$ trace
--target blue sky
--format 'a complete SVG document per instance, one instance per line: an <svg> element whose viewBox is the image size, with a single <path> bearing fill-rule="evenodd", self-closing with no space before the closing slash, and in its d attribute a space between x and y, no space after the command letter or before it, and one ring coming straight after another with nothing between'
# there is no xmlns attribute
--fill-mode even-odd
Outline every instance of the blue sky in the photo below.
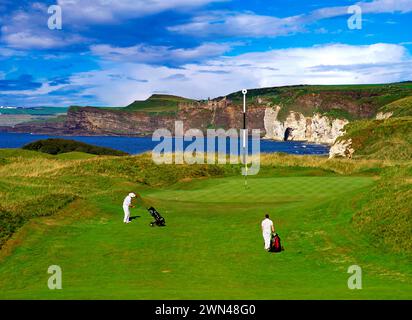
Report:
<svg viewBox="0 0 412 320"><path fill-rule="evenodd" d="M124 106L135 100L145 99L153 93L170 93L197 99L224 95L244 87L249 88L296 84L382 83L411 80L412 16L412 0L319 1L303 0L151 0L78 0L32 1L0 0L0 105L39 106L99 105L104 106ZM62 30L49 30L49 5L59 5L62 13ZM362 29L348 28L348 8L354 5L361 9Z"/></svg>

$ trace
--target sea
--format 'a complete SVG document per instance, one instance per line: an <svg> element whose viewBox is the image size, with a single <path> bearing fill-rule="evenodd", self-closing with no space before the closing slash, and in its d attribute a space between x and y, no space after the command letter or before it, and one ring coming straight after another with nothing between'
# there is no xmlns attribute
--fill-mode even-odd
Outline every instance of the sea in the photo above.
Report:
<svg viewBox="0 0 412 320"><path fill-rule="evenodd" d="M90 144L120 150L132 154L138 154L150 151L154 149L161 142L157 141L152 141L152 137L136 137L114 136L60 136L44 135L25 133L12 133L0 132L0 148L20 148L31 142L43 139L54 138L70 139ZM283 142L261 139L260 142L260 153L274 153L279 152L298 155L325 155L329 153L329 146L325 145L296 141L289 141ZM254 153L253 142L251 137L249 140L249 153ZM203 143L205 150L207 145L207 138L199 140ZM193 141L184 141L184 148L193 143ZM231 152L228 140L226 146L227 153ZM240 142L238 139L238 150L240 150ZM218 147L218 142L216 139L216 151Z"/></svg>

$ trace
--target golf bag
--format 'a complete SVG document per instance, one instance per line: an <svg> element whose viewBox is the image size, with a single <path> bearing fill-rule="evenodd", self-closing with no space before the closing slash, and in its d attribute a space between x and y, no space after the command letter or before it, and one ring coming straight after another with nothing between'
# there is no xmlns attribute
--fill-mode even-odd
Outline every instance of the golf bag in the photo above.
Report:
<svg viewBox="0 0 412 320"><path fill-rule="evenodd" d="M151 221L150 226L153 226L152 227L156 225L159 226L165 226L165 220L160 214L154 207L151 207L147 209L151 215L151 216L156 220L152 222Z"/></svg>
<svg viewBox="0 0 412 320"><path fill-rule="evenodd" d="M281 240L278 234L277 233L273 233L272 236L270 246L270 252L280 252L282 251Z"/></svg>

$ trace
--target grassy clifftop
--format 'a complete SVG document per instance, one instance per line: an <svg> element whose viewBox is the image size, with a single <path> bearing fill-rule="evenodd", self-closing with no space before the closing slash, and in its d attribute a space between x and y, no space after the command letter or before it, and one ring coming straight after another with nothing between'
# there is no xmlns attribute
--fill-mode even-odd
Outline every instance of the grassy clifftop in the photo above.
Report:
<svg viewBox="0 0 412 320"><path fill-rule="evenodd" d="M248 90L247 100L250 108L260 105L259 101L265 104L270 103L283 106L278 116L280 120L284 120L290 111L301 112L306 116L310 116L317 112L335 118L344 118L350 120L369 118L375 116L379 109L388 104L395 101L412 95L412 83L407 82L403 83L366 85L307 85L276 87L253 89ZM198 102L200 107L206 101L198 101L177 96L155 94L143 101L136 101L125 107L119 108L99 108L104 110L133 112L137 111L151 113L169 113L174 114L177 112L179 103L194 103ZM227 95L228 100L237 105L242 105L243 97L241 90ZM80 107L70 107L71 112L76 110ZM224 97L219 97L214 99L218 101Z"/></svg>
<svg viewBox="0 0 412 320"><path fill-rule="evenodd" d="M362 156L369 159L402 159L407 160L411 159L412 151L412 117L402 117L400 118L392 118L384 120L370 120L356 121L349 124L345 127L346 134L338 139L338 141L352 139L352 146L355 151L355 156Z"/></svg>
<svg viewBox="0 0 412 320"><path fill-rule="evenodd" d="M349 120L353 120L374 117L380 108L392 102L408 96L412 96L412 82L403 82L405 83L360 85L304 85L296 86L274 87L248 90L248 100L250 104L255 103L258 98L271 103L282 106L282 108L278 116L280 120L284 120L290 111L300 112L307 116L311 116L315 111L333 118L344 118ZM243 94L239 91L228 95L228 99L238 104L242 103Z"/></svg>
<svg viewBox="0 0 412 320"><path fill-rule="evenodd" d="M115 111L134 112L159 113L174 113L178 111L178 107L179 103L192 103L196 101L194 100L174 95L158 94L152 94L148 99L144 100L137 100L128 105L124 107L98 107L99 110L103 110L117 112ZM71 106L68 111L77 111L83 107L77 106Z"/></svg>
<svg viewBox="0 0 412 320"><path fill-rule="evenodd" d="M149 113L156 112L177 112L179 103L190 103L195 101L193 100L177 96L170 95L166 95L154 94L146 100L142 101L135 101L121 110L126 111L138 111L151 112Z"/></svg>
<svg viewBox="0 0 412 320"><path fill-rule="evenodd" d="M390 117L386 119L376 120L364 120L354 121L348 124L345 128L346 133L341 137L336 140L339 141L352 139L352 147L355 151L355 156L361 156L368 159L381 159L408 160L412 159L412 96L400 99L381 107L379 111L386 114L391 113Z"/></svg>
<svg viewBox="0 0 412 320"><path fill-rule="evenodd" d="M393 113L392 117L397 117L412 116L412 96L397 100L381 108L380 111L386 113Z"/></svg>
<svg viewBox="0 0 412 320"><path fill-rule="evenodd" d="M404 82L400 83L383 84L339 85L299 85L276 87L272 87L252 89L248 89L248 98L279 96L282 102L287 102L287 96L292 100L295 97L309 93L310 94L316 94L324 92L336 92L340 93L345 92L369 92L379 96L384 95L388 95L387 99L391 99L394 97L388 97L398 94L410 93L412 90L412 82ZM241 102L243 95L241 91L237 91L228 95L227 97L232 100Z"/></svg>

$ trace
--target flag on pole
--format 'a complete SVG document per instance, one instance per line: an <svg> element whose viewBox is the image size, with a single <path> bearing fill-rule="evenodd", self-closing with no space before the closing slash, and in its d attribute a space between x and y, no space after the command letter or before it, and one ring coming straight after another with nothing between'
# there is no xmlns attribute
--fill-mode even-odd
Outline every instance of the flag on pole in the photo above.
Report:
<svg viewBox="0 0 412 320"><path fill-rule="evenodd" d="M245 188L247 185L247 169L248 171L247 162L247 152L248 154L247 148L248 136L247 132L246 117L246 98L247 90L245 89L242 90L243 98L243 140L242 138L243 142L243 160L245 167Z"/></svg>

